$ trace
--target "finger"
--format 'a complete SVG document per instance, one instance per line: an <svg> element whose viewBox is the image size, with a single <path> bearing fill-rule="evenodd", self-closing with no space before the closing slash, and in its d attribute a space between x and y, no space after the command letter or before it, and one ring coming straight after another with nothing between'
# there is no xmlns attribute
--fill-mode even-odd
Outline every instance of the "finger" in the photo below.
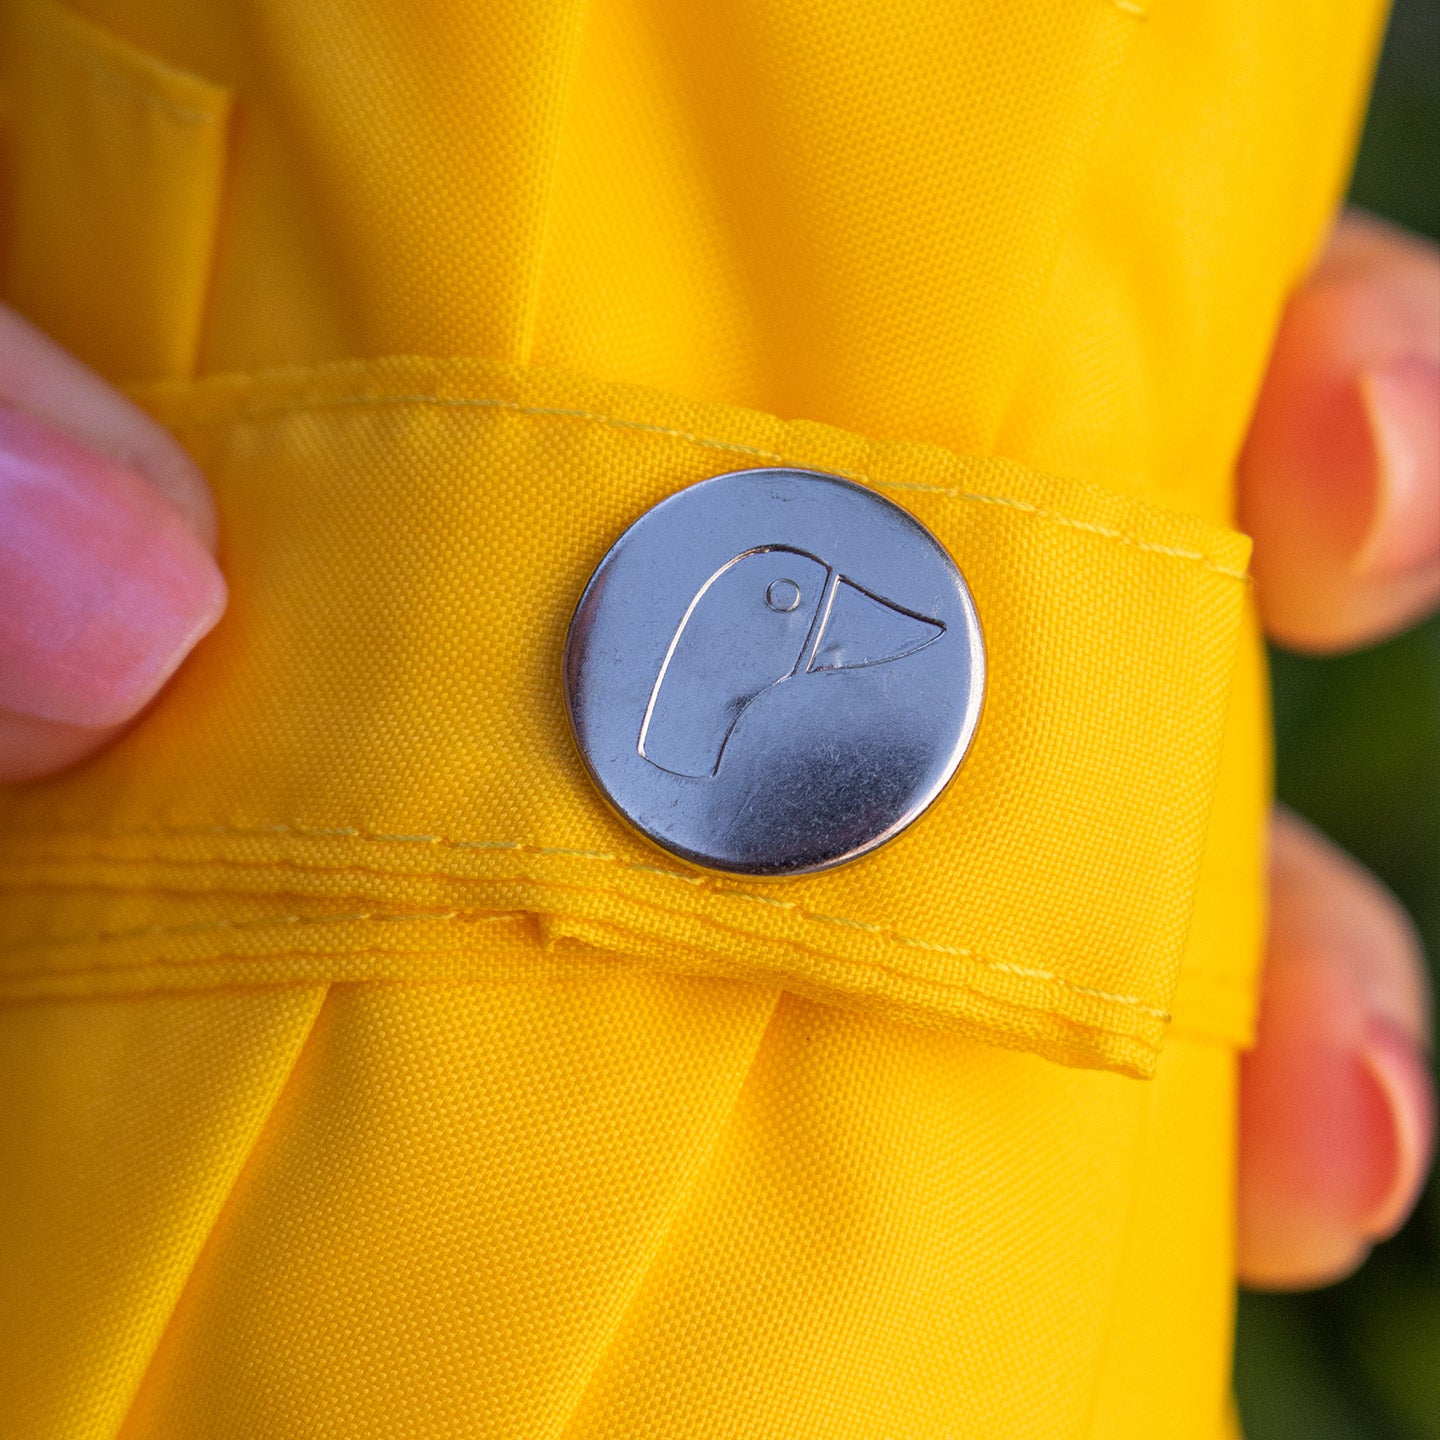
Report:
<svg viewBox="0 0 1440 1440"><path fill-rule="evenodd" d="M216 542L216 515L209 489L198 468L174 438L153 419L50 338L12 310L0 304L0 403L45 419L92 450L149 480L180 512L206 547L213 552Z"/></svg>
<svg viewBox="0 0 1440 1440"><path fill-rule="evenodd" d="M0 308L0 782L32 779L73 763L103 744L148 703L223 610L226 588L206 544L214 539L214 515L202 478L172 439L136 408L19 318Z"/></svg>
<svg viewBox="0 0 1440 1440"><path fill-rule="evenodd" d="M1269 634L1289 647L1318 652L1336 651L1381 638L1415 622L1440 602L1440 250L1373 218L1352 213L1339 225L1320 266L1290 302L1282 322L1239 469L1241 523L1254 538L1257 594Z"/></svg>
<svg viewBox="0 0 1440 1440"><path fill-rule="evenodd" d="M1426 1056L1431 1018L1419 945L1403 910L1375 879L1298 818L1280 811L1272 828L1272 922L1256 1048L1242 1062L1239 1199L1239 1269L1243 1283L1264 1288L1304 1288L1339 1279L1359 1265L1374 1243L1397 1229L1413 1205L1426 1174L1434 1136L1434 1101Z"/></svg>

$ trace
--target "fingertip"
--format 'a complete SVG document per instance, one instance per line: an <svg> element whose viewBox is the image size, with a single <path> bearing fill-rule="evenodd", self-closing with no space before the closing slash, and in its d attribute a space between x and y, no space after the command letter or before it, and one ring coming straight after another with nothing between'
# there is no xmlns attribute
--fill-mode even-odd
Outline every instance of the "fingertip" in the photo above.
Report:
<svg viewBox="0 0 1440 1440"><path fill-rule="evenodd" d="M1277 996L1268 996L1256 1050L1243 1058L1239 1140L1238 1265L1241 1282L1256 1288L1299 1288L1326 1283L1357 1265L1368 1245L1356 1216L1374 1188L1367 1149L1381 1115L1364 1101L1375 1098L1344 1046L1328 1043L1326 1017L1312 1013L1322 1009L1288 977Z"/></svg>
<svg viewBox="0 0 1440 1440"><path fill-rule="evenodd" d="M1429 1170L1435 1144L1435 1100L1428 1065L1412 1039L1384 1017L1372 1017L1359 1056L1365 1079L1375 1092L1374 1110L1382 1119L1375 1129L1376 1158L1369 1171L1370 1193L1356 1216L1356 1225L1367 1242L1389 1238L1404 1223L1419 1196Z"/></svg>
<svg viewBox="0 0 1440 1440"><path fill-rule="evenodd" d="M145 477L173 505L208 551L215 553L218 531L216 511L208 485L196 464L175 439L140 408L22 316L0 304L0 401L56 427L95 453Z"/></svg>
<svg viewBox="0 0 1440 1440"><path fill-rule="evenodd" d="M1440 573L1440 363L1416 355L1361 374L1358 383L1373 459L1369 467L1375 479L1370 522L1354 561L1355 574L1383 579L1433 567Z"/></svg>
<svg viewBox="0 0 1440 1440"><path fill-rule="evenodd" d="M1274 910L1257 1045L1242 1061L1238 1258L1241 1280L1255 1288L1306 1289L1342 1278L1362 1262L1372 1245L1402 1224L1423 1185L1434 1143L1435 1107L1427 1056L1428 1002L1414 933L1389 895L1359 867L1293 817L1282 817L1276 826L1272 893Z"/></svg>
<svg viewBox="0 0 1440 1440"><path fill-rule="evenodd" d="M1434 1108L1427 1068L1413 1041L1385 1021L1372 1021L1357 1048L1319 1043L1280 1059L1273 1055L1244 1071L1246 1113L1242 1119L1239 1272L1242 1283L1256 1289L1293 1290L1317 1288L1343 1279L1362 1264L1375 1244L1392 1236L1408 1216L1424 1184L1433 1147Z"/></svg>
<svg viewBox="0 0 1440 1440"><path fill-rule="evenodd" d="M1351 218L1341 226L1321 266L1292 299L1281 324L1239 467L1241 524L1254 536L1257 595L1269 634L1291 648L1324 653L1367 643L1412 623L1440 601L1440 252L1374 220Z"/></svg>
<svg viewBox="0 0 1440 1440"><path fill-rule="evenodd" d="M94 754L118 734L121 727L98 728L74 726L0 710L0 785L14 785L42 779L70 768Z"/></svg>
<svg viewBox="0 0 1440 1440"><path fill-rule="evenodd" d="M148 479L97 454L30 415L14 410L0 410L0 687L0 707L29 719L93 731L126 723L148 703L224 610L227 587L215 562L187 520Z"/></svg>

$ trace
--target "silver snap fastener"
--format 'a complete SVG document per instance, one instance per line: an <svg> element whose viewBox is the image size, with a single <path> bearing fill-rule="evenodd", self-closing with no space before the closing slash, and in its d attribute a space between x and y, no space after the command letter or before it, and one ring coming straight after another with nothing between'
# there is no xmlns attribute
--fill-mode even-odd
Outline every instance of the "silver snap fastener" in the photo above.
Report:
<svg viewBox="0 0 1440 1440"><path fill-rule="evenodd" d="M670 496L637 520L606 554L583 593L570 626L564 657L565 698L580 752L600 792L624 819L663 849L706 868L757 876L797 875L829 868L869 852L911 824L938 796L966 754L979 718L986 674L982 637L972 597L956 565L933 535L902 508L864 486L817 472L763 468L717 476Z"/></svg>

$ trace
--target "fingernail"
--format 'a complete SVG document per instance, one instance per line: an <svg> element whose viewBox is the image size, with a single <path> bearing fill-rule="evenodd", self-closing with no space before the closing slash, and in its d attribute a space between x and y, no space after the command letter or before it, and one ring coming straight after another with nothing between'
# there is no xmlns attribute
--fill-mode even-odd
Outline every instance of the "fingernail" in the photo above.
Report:
<svg viewBox="0 0 1440 1440"><path fill-rule="evenodd" d="M1374 457L1376 492L1369 530L1354 560L1356 574L1382 576L1398 574L1440 561L1440 364L1418 356L1359 377L1360 398Z"/></svg>
<svg viewBox="0 0 1440 1440"><path fill-rule="evenodd" d="M1361 1071L1373 1088L1372 1100L1384 1118L1375 1133L1379 1146L1371 1191L1357 1220L1363 1234L1370 1240L1384 1239L1398 1229L1412 1209L1425 1180L1434 1143L1435 1118L1433 1089L1425 1057L1410 1037L1387 1019L1375 1017L1370 1020L1358 1055Z"/></svg>
<svg viewBox="0 0 1440 1440"><path fill-rule="evenodd" d="M0 408L0 708L51 721L96 728L123 723L148 702L222 613L227 592L217 566L177 511L144 477L96 454L28 414Z"/></svg>

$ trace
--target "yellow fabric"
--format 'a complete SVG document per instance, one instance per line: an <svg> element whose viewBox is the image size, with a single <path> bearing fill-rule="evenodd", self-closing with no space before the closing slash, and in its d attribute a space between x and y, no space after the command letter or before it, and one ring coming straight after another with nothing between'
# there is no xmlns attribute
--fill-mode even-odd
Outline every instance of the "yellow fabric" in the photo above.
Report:
<svg viewBox="0 0 1440 1440"><path fill-rule="evenodd" d="M894 4L784 0L446 0L216 0L6 0L5 296L142 399L206 464L221 505L233 610L145 721L91 766L1 799L0 1413L21 1437L295 1435L561 1437L1221 1436L1232 1432L1226 1398L1234 1053L1253 1021L1266 763L1263 671L1230 514L1232 465L1283 297L1312 254L1341 184L1379 14L1372 0ZM888 849L835 874L758 887L693 874L625 834L597 802L565 740L556 691L559 637L582 581L621 528L658 497L707 473L782 461L853 473L907 505L947 542L975 587L994 679L972 757L931 814Z"/></svg>
<svg viewBox="0 0 1440 1440"><path fill-rule="evenodd" d="M1246 544L1201 520L1003 462L848 436L537 371L473 363L375 362L266 380L193 384L145 396L202 461L220 496L237 602L225 629L148 724L83 774L12 800L2 861L13 881L86 893L67 934L14 906L0 976L0 994L348 977L419 979L441 974L525 975L535 962L535 946L471 951L458 936L489 913L537 914L550 944L570 939L672 968L762 981L1086 1063L1150 1072L1180 961L1236 646ZM555 681L566 624L604 541L675 487L734 464L782 462L855 476L905 502L947 545L971 583L993 661L981 728L960 776L921 824L870 861L797 883L748 885L687 871L626 830L583 776ZM167 897L174 892L267 897L270 922L211 903L206 920ZM108 894L136 890L154 897L142 914Z"/></svg>
<svg viewBox="0 0 1440 1440"><path fill-rule="evenodd" d="M48 5L23 8L10 42L15 108L25 115L25 143L14 146L9 157L9 204L14 214L51 217L60 223L15 226L9 238L8 263L14 297L27 311L44 315L48 331L105 371L188 376L196 363L222 187L229 103L226 91L136 51L66 10ZM96 325L96 280L113 276L118 283L103 285L106 324Z"/></svg>

